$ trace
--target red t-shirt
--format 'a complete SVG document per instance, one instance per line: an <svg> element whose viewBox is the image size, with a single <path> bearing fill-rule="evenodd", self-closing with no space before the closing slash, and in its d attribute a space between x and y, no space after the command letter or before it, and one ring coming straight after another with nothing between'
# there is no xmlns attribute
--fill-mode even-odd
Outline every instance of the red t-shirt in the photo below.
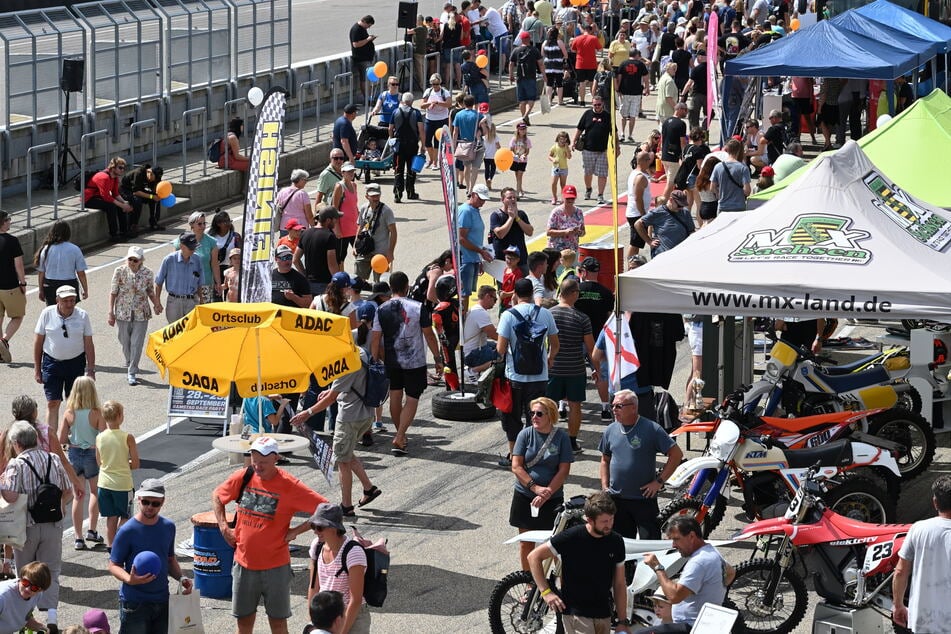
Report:
<svg viewBox="0 0 951 634"><path fill-rule="evenodd" d="M237 522L234 531L237 544L234 559L243 567L250 570L264 570L290 564L289 550L285 538L293 516L297 513L312 514L318 505L329 501L281 468L274 477L264 482L255 472L248 483L236 510ZM234 500L238 494L246 469L239 469L215 489L214 495L225 504Z"/></svg>
<svg viewBox="0 0 951 634"><path fill-rule="evenodd" d="M575 68L582 70L596 70L598 66L597 54L602 48L600 41L596 36L588 34L584 34L575 38L571 42L571 49L577 54Z"/></svg>
<svg viewBox="0 0 951 634"><path fill-rule="evenodd" d="M523 277L522 271L518 268L513 269L507 268L503 274L501 289L503 292L512 293L514 292L514 283ZM502 299L502 305L506 308L511 307L512 303L512 297Z"/></svg>
<svg viewBox="0 0 951 634"><path fill-rule="evenodd" d="M469 46L471 43L471 23L465 15L459 13L457 16L457 23L461 29L460 44L462 46Z"/></svg>

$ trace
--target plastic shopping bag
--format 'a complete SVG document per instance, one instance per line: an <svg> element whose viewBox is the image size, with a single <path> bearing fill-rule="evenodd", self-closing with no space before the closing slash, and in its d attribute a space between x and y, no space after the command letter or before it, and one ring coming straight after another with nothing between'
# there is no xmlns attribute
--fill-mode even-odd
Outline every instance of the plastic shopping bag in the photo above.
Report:
<svg viewBox="0 0 951 634"><path fill-rule="evenodd" d="M182 594L182 587L180 583L177 592L169 595L168 624L168 634L204 634L200 605L200 594L196 587L188 594Z"/></svg>

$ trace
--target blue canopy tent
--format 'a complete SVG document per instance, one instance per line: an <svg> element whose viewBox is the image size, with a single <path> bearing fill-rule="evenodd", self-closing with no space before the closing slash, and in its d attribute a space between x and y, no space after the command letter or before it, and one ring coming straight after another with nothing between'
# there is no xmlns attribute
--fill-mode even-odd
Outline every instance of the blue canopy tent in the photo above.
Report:
<svg viewBox="0 0 951 634"><path fill-rule="evenodd" d="M864 16L856 10L848 10L829 21L839 28L844 29L871 38L895 48L906 49L918 55L918 65L923 64L931 60L937 55L943 52L944 46L943 44L893 27Z"/></svg>
<svg viewBox="0 0 951 634"><path fill-rule="evenodd" d="M876 0L871 3L855 9L854 12L874 21L905 33L913 33L917 37L926 39L940 45L938 52L951 52L951 28L937 21L885 0Z"/></svg>

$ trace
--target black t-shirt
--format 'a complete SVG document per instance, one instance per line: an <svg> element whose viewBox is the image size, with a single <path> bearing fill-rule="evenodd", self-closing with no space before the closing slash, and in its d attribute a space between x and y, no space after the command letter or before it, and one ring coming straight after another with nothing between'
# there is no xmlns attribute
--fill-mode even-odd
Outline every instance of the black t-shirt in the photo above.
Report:
<svg viewBox="0 0 951 634"><path fill-rule="evenodd" d="M354 60L361 61L370 61L375 59L375 46L373 41L368 42L367 44L361 47L355 47L353 43L367 39L369 36L368 30L356 22L350 30L351 55Z"/></svg>
<svg viewBox="0 0 951 634"><path fill-rule="evenodd" d="M662 147L661 160L666 161L675 162L680 161L683 151L681 144L681 140L685 138L687 134L687 126L684 120L677 117L670 117L663 123L661 132L662 136Z"/></svg>
<svg viewBox="0 0 951 634"><path fill-rule="evenodd" d="M678 91L682 91L690 76L690 64L692 57L690 53L683 49L675 49L671 55L671 61L677 63L678 65L674 78Z"/></svg>
<svg viewBox="0 0 951 634"><path fill-rule="evenodd" d="M763 135L768 142L767 147L767 154L771 165L785 150L785 130L782 124L774 124L769 127Z"/></svg>
<svg viewBox="0 0 951 634"><path fill-rule="evenodd" d="M23 256L22 248L18 238L9 233L0 233L0 290L13 290L19 288L19 280L17 272L14 265L15 258Z"/></svg>
<svg viewBox="0 0 951 634"><path fill-rule="evenodd" d="M130 192L143 192L154 193L154 186L148 181L147 174L148 168L143 166L134 169L126 173L120 181L120 185L121 189Z"/></svg>
<svg viewBox="0 0 951 634"><path fill-rule="evenodd" d="M331 275L327 262L327 252L337 250L338 240L333 231L320 227L314 227L306 230L302 233L299 244L303 256L307 281L322 283L330 283Z"/></svg>
<svg viewBox="0 0 951 634"><path fill-rule="evenodd" d="M417 109L413 108L407 112L400 105L394 113L391 121L394 128L394 135L400 142L401 150L405 144L410 145L418 144L419 140L418 124L422 119L422 115Z"/></svg>
<svg viewBox="0 0 951 634"><path fill-rule="evenodd" d="M915 99L915 96L910 84L906 82L899 87L896 96L896 114L901 112L911 106ZM904 99L904 106L900 105L899 99Z"/></svg>
<svg viewBox="0 0 951 634"><path fill-rule="evenodd" d="M588 531L585 524L568 529L552 537L550 543L562 558L562 598L566 605L566 613L591 618L606 618L612 615L612 588L617 566L623 565L625 558L625 549L623 538L615 531L604 537L594 538Z"/></svg>
<svg viewBox="0 0 951 634"><path fill-rule="evenodd" d="M286 273L282 273L275 267L272 271L272 297L271 302L282 306L297 307L297 304L284 297L283 292L289 290L300 296L305 296L311 294L310 286L306 278L293 268Z"/></svg>
<svg viewBox="0 0 951 634"><path fill-rule="evenodd" d="M750 39L741 33L730 33L718 39L718 46L725 51L724 55L724 59L728 60L736 57L740 52L750 45Z"/></svg>
<svg viewBox="0 0 951 634"><path fill-rule="evenodd" d="M520 264L527 263L527 247L524 232L518 222L514 222L504 238L497 238L494 230L508 222L508 214L500 208L490 213L490 228L488 242L493 246L495 259L504 261L504 250L510 246L518 247L520 255ZM526 211L518 210L516 216L528 225L529 221Z"/></svg>
<svg viewBox="0 0 951 634"><path fill-rule="evenodd" d="M606 151L612 124L611 113L608 108L602 108L601 112L597 113L592 109L587 110L583 115L576 128L584 131L584 150L598 152Z"/></svg>
<svg viewBox="0 0 951 634"><path fill-rule="evenodd" d="M692 90L692 94L698 94L705 95L707 87L707 62L700 62L690 70L690 78L693 82Z"/></svg>
<svg viewBox="0 0 951 634"><path fill-rule="evenodd" d="M659 54L661 58L670 54L676 47L676 34L669 32L664 32L661 36L659 44L660 48Z"/></svg>
<svg viewBox="0 0 951 634"><path fill-rule="evenodd" d="M541 59L539 51L533 46L517 46L512 53L511 59L515 66L516 80L529 79L536 79L538 72L538 63Z"/></svg>
<svg viewBox="0 0 951 634"><path fill-rule="evenodd" d="M580 283L579 288L580 292L579 297L575 304L575 308L587 316L591 323L593 335L595 339L603 328L609 315L613 311L615 302L613 293L603 285L595 281L586 280Z"/></svg>
<svg viewBox="0 0 951 634"><path fill-rule="evenodd" d="M648 71L644 63L639 60L628 59L621 64L618 68L617 73L619 77L619 85L618 90L620 94L637 96L643 94L643 77L647 75Z"/></svg>

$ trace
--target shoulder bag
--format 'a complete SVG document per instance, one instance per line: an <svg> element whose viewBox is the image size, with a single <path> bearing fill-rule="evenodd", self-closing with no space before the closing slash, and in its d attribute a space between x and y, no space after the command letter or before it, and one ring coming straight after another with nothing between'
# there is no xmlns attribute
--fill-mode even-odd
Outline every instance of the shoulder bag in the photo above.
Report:
<svg viewBox="0 0 951 634"><path fill-rule="evenodd" d="M354 250L358 256L367 257L375 253L376 248L374 235L378 225L383 206L382 201L371 215L368 222L364 222L362 227L354 241Z"/></svg>

